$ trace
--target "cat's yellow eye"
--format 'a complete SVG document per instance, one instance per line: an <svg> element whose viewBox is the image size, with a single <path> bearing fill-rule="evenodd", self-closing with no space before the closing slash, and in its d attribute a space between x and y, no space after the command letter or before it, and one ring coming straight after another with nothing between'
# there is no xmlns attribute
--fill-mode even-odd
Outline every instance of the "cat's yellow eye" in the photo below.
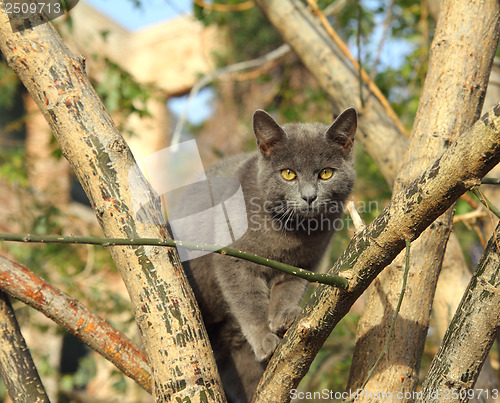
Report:
<svg viewBox="0 0 500 403"><path fill-rule="evenodd" d="M333 174L333 169L331 168L325 168L321 170L319 174L319 178L326 180L331 178Z"/></svg>
<svg viewBox="0 0 500 403"><path fill-rule="evenodd" d="M296 173L293 171L289 169L283 169L281 172L282 177L286 180L289 181L294 180L296 177Z"/></svg>

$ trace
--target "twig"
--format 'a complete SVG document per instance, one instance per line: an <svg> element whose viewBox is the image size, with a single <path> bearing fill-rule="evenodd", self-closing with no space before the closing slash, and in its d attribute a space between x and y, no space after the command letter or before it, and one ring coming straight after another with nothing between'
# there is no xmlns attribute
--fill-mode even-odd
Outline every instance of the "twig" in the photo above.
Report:
<svg viewBox="0 0 500 403"><path fill-rule="evenodd" d="M476 220L477 218L481 218L486 216L485 212L481 210L481 206L480 208L470 212L458 215L453 216L453 223L456 223L464 221L466 222L470 220Z"/></svg>
<svg viewBox="0 0 500 403"><path fill-rule="evenodd" d="M468 193L464 193L460 198L468 204L473 210L477 209L480 205L480 204L475 197L472 196Z"/></svg>
<svg viewBox="0 0 500 403"><path fill-rule="evenodd" d="M390 328L385 340L383 349L375 362L373 366L369 371L360 389L363 390L377 367L384 356L388 351L390 340L395 327L396 320L400 310L405 293L409 270L410 264L410 247L411 241L406 239L406 252L405 267L403 275L403 280L401 289L397 305L393 314ZM354 401L354 398L347 401L350 402Z"/></svg>
<svg viewBox="0 0 500 403"><path fill-rule="evenodd" d="M347 5L348 1L349 0L336 0L336 1L327 6L323 11L324 16L329 16L337 14Z"/></svg>
<svg viewBox="0 0 500 403"><path fill-rule="evenodd" d="M500 218L500 212L486 197L479 189L479 187L475 187L470 190L470 192L474 194L479 201L485 206L487 207L489 211L499 218Z"/></svg>
<svg viewBox="0 0 500 403"><path fill-rule="evenodd" d="M361 34L362 16L362 8L359 0L356 1L357 11L357 37L358 59L358 64L359 86L359 96L361 105L361 109L364 109L365 104L363 94L363 90L362 67L362 55L361 44L362 38Z"/></svg>
<svg viewBox="0 0 500 403"><path fill-rule="evenodd" d="M211 10L221 12L226 12L245 11L250 9L255 6L254 2L251 0L236 4L228 4L208 3L202 0L194 0L195 4L207 10Z"/></svg>
<svg viewBox="0 0 500 403"><path fill-rule="evenodd" d="M363 230L365 227L365 225L362 219L356 209L353 202L352 201L348 201L346 205L346 209L349 214L351 217L356 232Z"/></svg>
<svg viewBox="0 0 500 403"><path fill-rule="evenodd" d="M260 67L259 67L254 70L247 72L239 73L232 77L233 81L245 81L255 79L262 76L269 71L275 67L281 62L281 57L270 61Z"/></svg>
<svg viewBox="0 0 500 403"><path fill-rule="evenodd" d="M348 281L344 278L340 276L316 273L280 262L235 249L213 245L158 238L140 238L136 239L114 238L104 238L85 236L72 236L19 234L0 233L0 240L12 241L17 242L76 244L89 244L105 246L132 245L138 246L139 245L179 247L191 250L198 250L212 252L239 258L279 270L296 276L305 279L310 282L316 282L344 289L348 289Z"/></svg>
<svg viewBox="0 0 500 403"><path fill-rule="evenodd" d="M500 184L500 178L484 178L481 180L481 184L485 184L496 185Z"/></svg>

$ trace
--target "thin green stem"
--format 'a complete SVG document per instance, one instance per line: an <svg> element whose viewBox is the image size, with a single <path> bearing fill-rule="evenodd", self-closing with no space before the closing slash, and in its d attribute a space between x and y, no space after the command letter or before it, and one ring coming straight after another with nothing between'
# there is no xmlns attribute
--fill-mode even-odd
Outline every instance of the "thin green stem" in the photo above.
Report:
<svg viewBox="0 0 500 403"><path fill-rule="evenodd" d="M0 240L19 242L75 244L89 244L105 246L130 245L166 246L171 247L175 247L179 246L191 250L198 250L212 252L239 258L279 270L296 276L305 279L310 282L316 282L344 289L348 289L348 281L344 278L339 276L317 273L266 258L242 251L227 247L222 247L217 245L201 244L176 240L155 238L139 238L135 239L115 238L104 238L84 236L35 235L29 234L20 234L0 233Z"/></svg>
<svg viewBox="0 0 500 403"><path fill-rule="evenodd" d="M490 210L493 214L499 218L500 218L500 212L485 196L479 189L478 187L475 187L470 190L479 201Z"/></svg>
<svg viewBox="0 0 500 403"><path fill-rule="evenodd" d="M481 180L481 184L499 185L500 183L500 178L484 178Z"/></svg>

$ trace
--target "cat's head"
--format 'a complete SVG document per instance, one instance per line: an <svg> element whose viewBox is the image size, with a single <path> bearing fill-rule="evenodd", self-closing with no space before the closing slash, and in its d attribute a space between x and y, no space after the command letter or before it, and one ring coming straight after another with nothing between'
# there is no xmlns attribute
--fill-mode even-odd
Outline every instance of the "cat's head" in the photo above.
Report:
<svg viewBox="0 0 500 403"><path fill-rule="evenodd" d="M326 209L338 208L340 203L344 202L353 187L355 175L353 164L352 147L357 125L357 114L353 108L348 108L329 126L317 123L297 123L281 126L268 114L262 110L258 110L254 113L253 122L254 131L260 153L258 178L259 186L263 191L267 202L275 206L275 214L286 220L297 215L311 217L324 213Z"/></svg>

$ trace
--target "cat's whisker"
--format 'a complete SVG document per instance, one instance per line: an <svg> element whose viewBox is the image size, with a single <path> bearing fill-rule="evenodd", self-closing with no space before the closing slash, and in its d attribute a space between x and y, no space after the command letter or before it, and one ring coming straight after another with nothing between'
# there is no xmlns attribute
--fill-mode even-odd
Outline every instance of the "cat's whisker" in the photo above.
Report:
<svg viewBox="0 0 500 403"><path fill-rule="evenodd" d="M294 214L295 213L293 209L289 209L287 218L286 219L285 223L282 229L283 229L283 232L286 232L288 224L288 223L292 218Z"/></svg>
<svg viewBox="0 0 500 403"><path fill-rule="evenodd" d="M287 209L286 207L276 211L278 214L277 213L276 218L280 221L284 219L288 212L288 207Z"/></svg>

